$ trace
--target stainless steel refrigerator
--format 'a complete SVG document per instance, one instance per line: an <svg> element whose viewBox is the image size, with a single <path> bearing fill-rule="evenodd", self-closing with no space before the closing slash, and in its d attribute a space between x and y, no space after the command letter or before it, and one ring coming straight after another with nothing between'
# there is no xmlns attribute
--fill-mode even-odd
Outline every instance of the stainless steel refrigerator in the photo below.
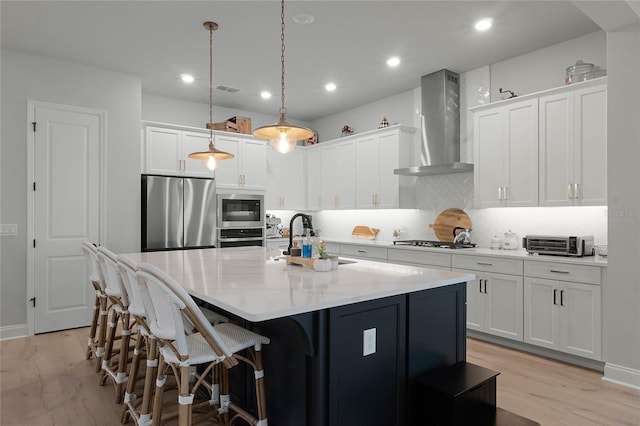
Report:
<svg viewBox="0 0 640 426"><path fill-rule="evenodd" d="M216 203L215 180L203 178L188 178L148 175L142 175L142 251L170 250L190 248L198 248L215 247L216 239Z"/></svg>

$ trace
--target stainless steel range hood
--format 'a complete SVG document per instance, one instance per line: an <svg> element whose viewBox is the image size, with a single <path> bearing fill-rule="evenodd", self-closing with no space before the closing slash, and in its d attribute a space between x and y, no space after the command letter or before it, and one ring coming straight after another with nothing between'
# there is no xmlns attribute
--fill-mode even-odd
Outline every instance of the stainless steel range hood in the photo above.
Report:
<svg viewBox="0 0 640 426"><path fill-rule="evenodd" d="M393 170L395 175L418 176L467 172L473 171L473 164L460 163L460 91L459 74L445 69L423 76L421 80L422 113L421 134L421 162L418 166Z"/></svg>

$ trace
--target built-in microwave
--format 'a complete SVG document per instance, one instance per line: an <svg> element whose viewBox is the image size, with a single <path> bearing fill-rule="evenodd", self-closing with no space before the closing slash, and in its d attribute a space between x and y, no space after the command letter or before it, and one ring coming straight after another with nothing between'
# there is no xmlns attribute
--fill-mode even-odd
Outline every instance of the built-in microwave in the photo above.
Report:
<svg viewBox="0 0 640 426"><path fill-rule="evenodd" d="M217 203L217 224L218 228L259 228L265 226L265 216L264 195L254 194L218 194Z"/></svg>

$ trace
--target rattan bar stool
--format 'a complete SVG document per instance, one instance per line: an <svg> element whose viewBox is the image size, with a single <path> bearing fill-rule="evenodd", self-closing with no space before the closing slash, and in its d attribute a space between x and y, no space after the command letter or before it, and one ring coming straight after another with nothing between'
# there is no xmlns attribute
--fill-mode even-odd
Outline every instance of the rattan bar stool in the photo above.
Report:
<svg viewBox="0 0 640 426"><path fill-rule="evenodd" d="M149 321L155 320L155 313L144 280L137 280L136 273L137 263L125 255L118 255L118 266L123 284L129 297L129 311L137 325L138 338L131 363L128 376L127 387L125 391L123 412L121 421L124 425L130 417L140 426L148 426L152 424L151 419L152 405L158 360L157 341L149 326ZM217 324L228 321L227 317L200 306L200 309L211 324ZM136 384L140 369L140 363L146 359L146 369L144 375L144 386L141 399L135 394ZM193 324L186 322L189 333L193 328Z"/></svg>
<svg viewBox="0 0 640 426"><path fill-rule="evenodd" d="M157 374L155 399L152 419L154 425L160 425L164 420L177 417L179 426L189 426L202 417L192 414L204 408L205 412L202 418L215 417L225 424L232 424L240 417L252 425L267 426L264 386L264 373L262 368L261 349L263 344L268 344L270 339L230 323L224 323L214 326L209 323L194 301L182 287L161 271L151 265L139 264L136 276L145 282L157 318L149 323L150 329L158 339L161 354ZM241 407L231 402L229 393L228 370L240 362L244 362L254 370L258 413L257 419ZM179 388L178 411L173 413L163 413L162 405L166 372L170 369L174 374ZM210 391L210 400L194 403L194 398L202 385ZM199 374L193 386L189 384L190 366L204 366L204 370ZM187 318L196 331L192 334L186 334L183 318ZM211 385L205 385L204 378L210 374L213 378ZM248 358L237 353L246 350L250 353ZM216 370L221 370L219 375Z"/></svg>
<svg viewBox="0 0 640 426"><path fill-rule="evenodd" d="M95 292L95 297L94 306L86 351L86 359L90 359L93 356L96 360L96 373L101 371L106 335L108 298L105 292L105 283L103 273L99 263L97 248L94 244L88 241L83 241L81 244L89 271L89 279Z"/></svg>
<svg viewBox="0 0 640 426"><path fill-rule="evenodd" d="M115 389L115 403L122 403L124 385L127 381L127 370L130 348L130 340L132 332L132 323L129 311L129 297L121 277L117 264L117 255L105 247L101 246L97 248L99 261L102 268L106 286L105 291L111 303L109 311L110 315L105 343L105 352L102 364L102 374L99 382L101 386L105 384L107 379L111 379ZM115 342L120 341L119 349L115 348Z"/></svg>

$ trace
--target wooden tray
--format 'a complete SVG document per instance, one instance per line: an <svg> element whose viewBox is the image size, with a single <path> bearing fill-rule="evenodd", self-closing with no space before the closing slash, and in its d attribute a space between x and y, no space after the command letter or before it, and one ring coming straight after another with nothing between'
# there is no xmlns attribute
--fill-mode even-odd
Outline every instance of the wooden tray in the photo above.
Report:
<svg viewBox="0 0 640 426"><path fill-rule="evenodd" d="M286 256L286 261L287 265L294 264L296 264L306 266L312 269L314 269L313 265L315 260L314 258L305 258L298 256Z"/></svg>
<svg viewBox="0 0 640 426"><path fill-rule="evenodd" d="M448 242L453 242L454 238L453 231L456 227L467 229L472 229L472 223L469 217L462 209L454 208L448 208L441 212L436 219L434 224L430 224L429 227L433 229L439 241Z"/></svg>

